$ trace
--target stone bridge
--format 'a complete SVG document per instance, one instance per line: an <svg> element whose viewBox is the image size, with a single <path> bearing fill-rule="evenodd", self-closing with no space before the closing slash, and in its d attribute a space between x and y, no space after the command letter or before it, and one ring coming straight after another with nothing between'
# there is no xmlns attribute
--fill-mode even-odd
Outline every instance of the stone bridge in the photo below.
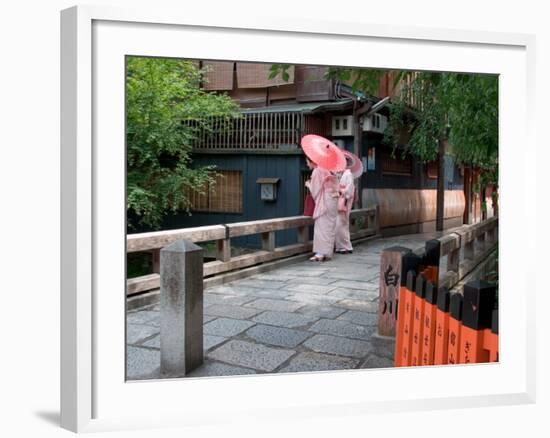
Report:
<svg viewBox="0 0 550 438"><path fill-rule="evenodd" d="M325 262L312 262L305 260L222 284L205 284L204 297L204 364L185 377L237 375L327 370L392 367L394 348L391 342L381 342L377 336L377 320L381 253L385 248L398 245L414 249L422 246L428 240L452 233L454 229L440 233L414 234L384 238L376 236L355 244L354 254L336 255L332 260ZM128 311L127 316L127 379L132 380L160 378L160 313L158 303Z"/></svg>

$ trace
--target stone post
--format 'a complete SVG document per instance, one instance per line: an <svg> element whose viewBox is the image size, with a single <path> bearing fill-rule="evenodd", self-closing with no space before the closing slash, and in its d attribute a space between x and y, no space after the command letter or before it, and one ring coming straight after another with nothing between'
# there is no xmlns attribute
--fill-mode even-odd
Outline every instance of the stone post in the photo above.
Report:
<svg viewBox="0 0 550 438"><path fill-rule="evenodd" d="M203 363L203 249L188 240L180 240L160 250L160 279L161 283L160 302L161 325L160 330L161 360L161 374L165 377L182 377Z"/></svg>
<svg viewBox="0 0 550 438"><path fill-rule="evenodd" d="M395 337L396 322L400 288L402 279L402 259L404 255L410 253L410 249L398 246L394 246L383 250L381 257L380 270L380 276L378 322L378 334L384 336Z"/></svg>

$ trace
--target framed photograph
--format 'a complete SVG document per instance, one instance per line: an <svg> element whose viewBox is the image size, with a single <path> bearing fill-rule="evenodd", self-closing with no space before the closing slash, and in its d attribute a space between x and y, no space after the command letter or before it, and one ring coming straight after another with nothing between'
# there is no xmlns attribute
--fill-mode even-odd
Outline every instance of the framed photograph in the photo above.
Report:
<svg viewBox="0 0 550 438"><path fill-rule="evenodd" d="M527 205L534 176L527 163L536 152L531 125L534 100L534 38L523 35L366 25L362 23L320 23L304 20L280 21L274 18L219 21L204 16L81 6L61 12L62 94L62 218L61 426L76 432L171 426L245 421L250 415L270 419L285 417L338 416L351 409L360 412L389 412L428 409L530 403L534 401L534 287L523 279L533 277L532 267L524 255L534 238L514 231L532 222ZM128 176L136 168L130 139L140 127L133 105L142 105L138 79L148 59L177 62L178 75L184 67L191 79L197 70L210 77L201 88L251 102L243 117L221 129L204 126L193 149L213 157L240 147L259 158L266 144L278 145L278 157L302 157L297 139L284 137L284 114L324 115L322 125L335 148L362 153L353 139L353 129L373 132L371 139L382 143L383 113L377 112L385 101L373 100L362 114L347 113L345 105L356 108L366 100L351 85L347 91L354 102L340 100L299 103L293 83L319 67L479 75L498 79L498 188L498 254L498 361L450 366L361 367L365 358L338 360L351 366L298 369L292 347L268 348L254 338L304 335L300 330L258 319L261 311L290 315L306 303L284 301L285 309L269 307L283 304L267 296L248 301L231 293L232 305L224 307L210 297L209 321L223 320L210 330L203 358L203 286L193 286L193 274L206 268L211 275L225 270L237 280L236 268L248 269L266 261L280 244L273 229L254 224L261 251L259 262L249 264L250 254L232 255L230 239L251 231L244 206L249 201L270 210L289 202L288 163L283 163L285 178L264 164L243 191L246 175L235 165L217 159L216 191L197 183L187 193L191 212L207 230L173 231L160 235L134 222L140 232L131 238L127 228L141 211L153 211L143 185L144 173ZM373 174L383 170L396 181L414 177L417 168L412 158L393 162L390 152L377 151L380 165L375 166L375 146L366 148L358 163ZM148 281L151 289L168 290L178 281L201 290L196 302L142 294ZM131 252L150 251L152 272L133 282L128 279ZM200 307L200 346L167 351L166 345L185 345L195 306ZM299 228L297 242L285 242L285 255L310 241L306 231L311 219L300 216L292 225ZM198 368L189 357L210 363L221 357L222 371L187 377L186 368ZM237 319L255 320L237 333L262 323L264 328L237 340L227 334ZM459 169L442 154L452 188L475 171ZM199 246L181 241L186 238L196 242L214 242L212 260L205 260ZM129 291L138 291L131 299L151 306L142 313L129 315ZM221 226L200 222L211 214L238 217L245 223L224 219ZM170 260L182 276L164 282L162 267ZM384 272L387 286L397 287L399 276L390 265ZM296 158L296 183L304 186L307 167ZM155 157L173 171L177 166L173 153ZM257 144L258 132L240 120L264 123L263 140ZM164 305L174 311L169 318L154 322ZM482 200L472 214L473 221L485 218ZM266 101L279 109L263 108L264 90L271 87ZM224 134L224 140L213 147L207 138ZM467 242L468 234L454 233L453 242ZM203 119L183 118L190 130ZM321 330L306 336L327 340L328 336ZM261 365L250 358L259 351L266 360ZM289 133L314 134L319 132L290 128ZM232 109L227 100L214 102L220 108ZM303 88L318 96L319 90L307 83ZM141 328L136 345L128 340ZM242 318L228 315L239 306ZM177 74L163 63L164 75ZM303 208L303 201L296 195L296 208ZM522 154L516 153L516 144L522 144ZM238 349L238 358L226 359ZM153 103L146 114L153 118ZM318 359L326 350L315 350Z"/></svg>

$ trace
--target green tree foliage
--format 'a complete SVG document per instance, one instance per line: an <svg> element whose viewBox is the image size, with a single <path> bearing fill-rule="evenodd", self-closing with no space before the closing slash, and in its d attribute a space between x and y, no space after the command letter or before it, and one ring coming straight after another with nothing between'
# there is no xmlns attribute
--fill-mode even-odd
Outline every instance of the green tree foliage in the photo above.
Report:
<svg viewBox="0 0 550 438"><path fill-rule="evenodd" d="M411 119L409 126L410 139L408 143L409 149L426 161L436 159L438 140L448 140L450 147L449 153L453 155L457 163L484 169L484 183L496 183L498 179L498 77L491 75L452 73L435 73L423 72L415 75L414 80L402 88L400 93L391 108L390 127L385 137L395 141L395 133L404 128L404 120ZM415 109L411 112L408 99L411 95L415 97Z"/></svg>
<svg viewBox="0 0 550 438"><path fill-rule="evenodd" d="M193 141L201 130L210 131L209 117L217 117L229 120L238 116L238 107L229 97L205 92L201 88L204 73L191 61L172 59L129 57L127 61L127 90L126 103L127 125L127 197L128 225L130 229L143 225L153 229L159 227L165 214L189 208L188 188L195 188L200 192L207 182L213 183L213 166L191 168L191 153Z"/></svg>
<svg viewBox="0 0 550 438"><path fill-rule="evenodd" d="M498 163L498 77L494 75L451 73L394 71L393 88L403 81L397 95L391 100L389 125L384 137L387 142L394 145L400 144L404 132L408 138L405 150L415 154L425 161L433 160L437 157L438 141L447 139L451 148L449 152L456 158L456 163L484 168L484 181L496 183ZM381 77L387 71L371 69L356 69L331 67L326 75L344 81L352 81L352 87L367 94L376 95Z"/></svg>

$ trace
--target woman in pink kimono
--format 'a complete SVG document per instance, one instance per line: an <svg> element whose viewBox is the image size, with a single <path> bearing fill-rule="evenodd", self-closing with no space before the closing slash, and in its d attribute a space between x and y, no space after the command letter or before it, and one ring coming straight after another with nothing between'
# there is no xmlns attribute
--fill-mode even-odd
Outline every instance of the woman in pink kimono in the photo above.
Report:
<svg viewBox="0 0 550 438"><path fill-rule="evenodd" d="M349 169L346 169L343 173L340 179L340 204L337 216L335 238L335 252L341 254L352 253L353 249L350 238L349 221L350 212L354 201L355 188L353 175Z"/></svg>
<svg viewBox="0 0 550 438"><path fill-rule="evenodd" d="M314 256L309 259L311 261L324 261L328 260L332 257L334 250L336 219L337 221L338 187L338 178L331 172L317 166L310 160L306 159L307 164L313 171L310 180L306 181L306 186L309 190L315 202L315 208L313 213L314 225L314 233L313 248Z"/></svg>

